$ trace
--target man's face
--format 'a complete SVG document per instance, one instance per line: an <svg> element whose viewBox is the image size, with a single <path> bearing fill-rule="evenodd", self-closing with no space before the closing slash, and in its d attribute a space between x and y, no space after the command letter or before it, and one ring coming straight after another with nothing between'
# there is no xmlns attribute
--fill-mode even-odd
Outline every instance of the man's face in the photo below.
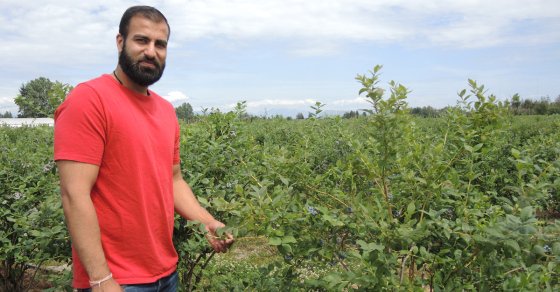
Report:
<svg viewBox="0 0 560 292"><path fill-rule="evenodd" d="M154 22L146 18L139 16L134 16L130 22L127 38L123 40L122 35L118 40L118 44L120 49L119 58L119 65L128 77L135 83L142 86L150 86L160 79L164 71L167 48L168 28L166 22Z"/></svg>

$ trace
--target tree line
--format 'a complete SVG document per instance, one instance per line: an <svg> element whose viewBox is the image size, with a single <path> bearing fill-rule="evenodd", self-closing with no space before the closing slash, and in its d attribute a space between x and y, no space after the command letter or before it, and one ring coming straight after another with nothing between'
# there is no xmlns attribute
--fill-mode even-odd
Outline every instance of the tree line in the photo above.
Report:
<svg viewBox="0 0 560 292"><path fill-rule="evenodd" d="M53 117L54 112L73 88L73 86L57 81L53 81L44 77L40 77L21 85L19 92L14 101L19 108L17 118L34 118ZM553 100L548 96L537 99L523 98L518 94L514 94L511 99L505 100L514 115L545 115L560 114L560 94ZM447 111L447 107L438 109L431 106L423 106L421 107L413 107L408 110L413 115L423 117L439 117L443 113ZM185 121L190 122L194 121L196 116L191 105L185 102L176 107L176 113L178 118ZM343 113L341 118L356 118L367 115L366 111L358 110L353 110ZM315 113L308 113L307 118L317 117L325 105L320 103L311 108L315 110ZM13 118L13 114L8 111L0 114L0 118ZM251 119L268 118L272 117L261 117L245 113L246 117ZM304 119L306 118L302 112L299 112L294 119ZM285 118L280 115L276 115L271 118ZM288 117L285 119L292 119L292 117Z"/></svg>
<svg viewBox="0 0 560 292"><path fill-rule="evenodd" d="M560 94L553 100L548 96L542 97L538 99L534 99L526 98L524 99L517 93L512 96L511 100L506 100L506 103L509 107L513 115L547 115L560 114ZM442 113L446 112L447 108L438 109L430 106L426 106L422 107L414 107L410 109L410 113L417 116L426 117L439 117Z"/></svg>

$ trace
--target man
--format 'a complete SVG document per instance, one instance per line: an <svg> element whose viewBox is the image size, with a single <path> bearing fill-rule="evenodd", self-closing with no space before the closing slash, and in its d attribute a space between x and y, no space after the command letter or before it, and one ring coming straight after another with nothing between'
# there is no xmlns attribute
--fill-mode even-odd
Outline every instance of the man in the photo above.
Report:
<svg viewBox="0 0 560 292"><path fill-rule="evenodd" d="M234 240L229 233L225 239L216 237L216 230L225 226L201 207L188 185L182 178L179 160L179 126L172 105L147 88L160 79L164 70L170 30L167 20L158 9L145 6L136 6L128 9L122 17L116 39L119 56L117 68L110 74L106 74L77 86L55 113L55 158L59 171L63 208L73 244L73 284L74 288L96 291L120 291L135 287L155 287L155 291L175 291L177 284L176 268L178 257L172 242L174 211L186 219L200 221L209 232L207 238L215 251L224 253Z"/></svg>

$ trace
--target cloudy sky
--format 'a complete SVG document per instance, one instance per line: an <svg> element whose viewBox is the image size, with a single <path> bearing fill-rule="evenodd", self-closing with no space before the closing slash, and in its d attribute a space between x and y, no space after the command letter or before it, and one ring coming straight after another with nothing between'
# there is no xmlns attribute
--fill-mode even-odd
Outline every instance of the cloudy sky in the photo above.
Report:
<svg viewBox="0 0 560 292"><path fill-rule="evenodd" d="M377 64L383 65L381 84L385 87L390 80L395 80L411 89L408 101L411 106L428 106L440 107L456 104L457 92L467 87L468 78L475 79L499 98L506 99L518 92L522 98L557 97L560 93L560 0L447 0L406 1L402 0L184 0L150 1L0 0L0 53L4 64L0 72L0 111L18 112L13 100L23 83L42 76L72 85L114 70L117 58L115 38L122 13L130 5L145 4L155 6L167 16L171 26L171 36L166 69L163 78L151 88L177 105L187 101L197 110L214 107L227 111L238 101L247 101L249 113L270 114L284 111L307 112L315 101L321 101L329 110L345 110L366 108L367 104L358 94L360 87L354 76L366 73Z"/></svg>

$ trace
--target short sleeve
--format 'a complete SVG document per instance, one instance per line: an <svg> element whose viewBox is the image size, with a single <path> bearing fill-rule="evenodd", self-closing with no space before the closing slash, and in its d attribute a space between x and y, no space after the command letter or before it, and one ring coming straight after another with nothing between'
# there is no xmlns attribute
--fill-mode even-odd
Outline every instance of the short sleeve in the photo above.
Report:
<svg viewBox="0 0 560 292"><path fill-rule="evenodd" d="M176 119L175 136L174 148L173 163L174 165L180 163L180 126L177 120Z"/></svg>
<svg viewBox="0 0 560 292"><path fill-rule="evenodd" d="M106 121L102 105L99 97L96 91L88 85L80 84L72 91L64 102L59 107L55 112L54 143L54 158L56 161L61 160L69 160L98 165L101 165L106 137Z"/></svg>

